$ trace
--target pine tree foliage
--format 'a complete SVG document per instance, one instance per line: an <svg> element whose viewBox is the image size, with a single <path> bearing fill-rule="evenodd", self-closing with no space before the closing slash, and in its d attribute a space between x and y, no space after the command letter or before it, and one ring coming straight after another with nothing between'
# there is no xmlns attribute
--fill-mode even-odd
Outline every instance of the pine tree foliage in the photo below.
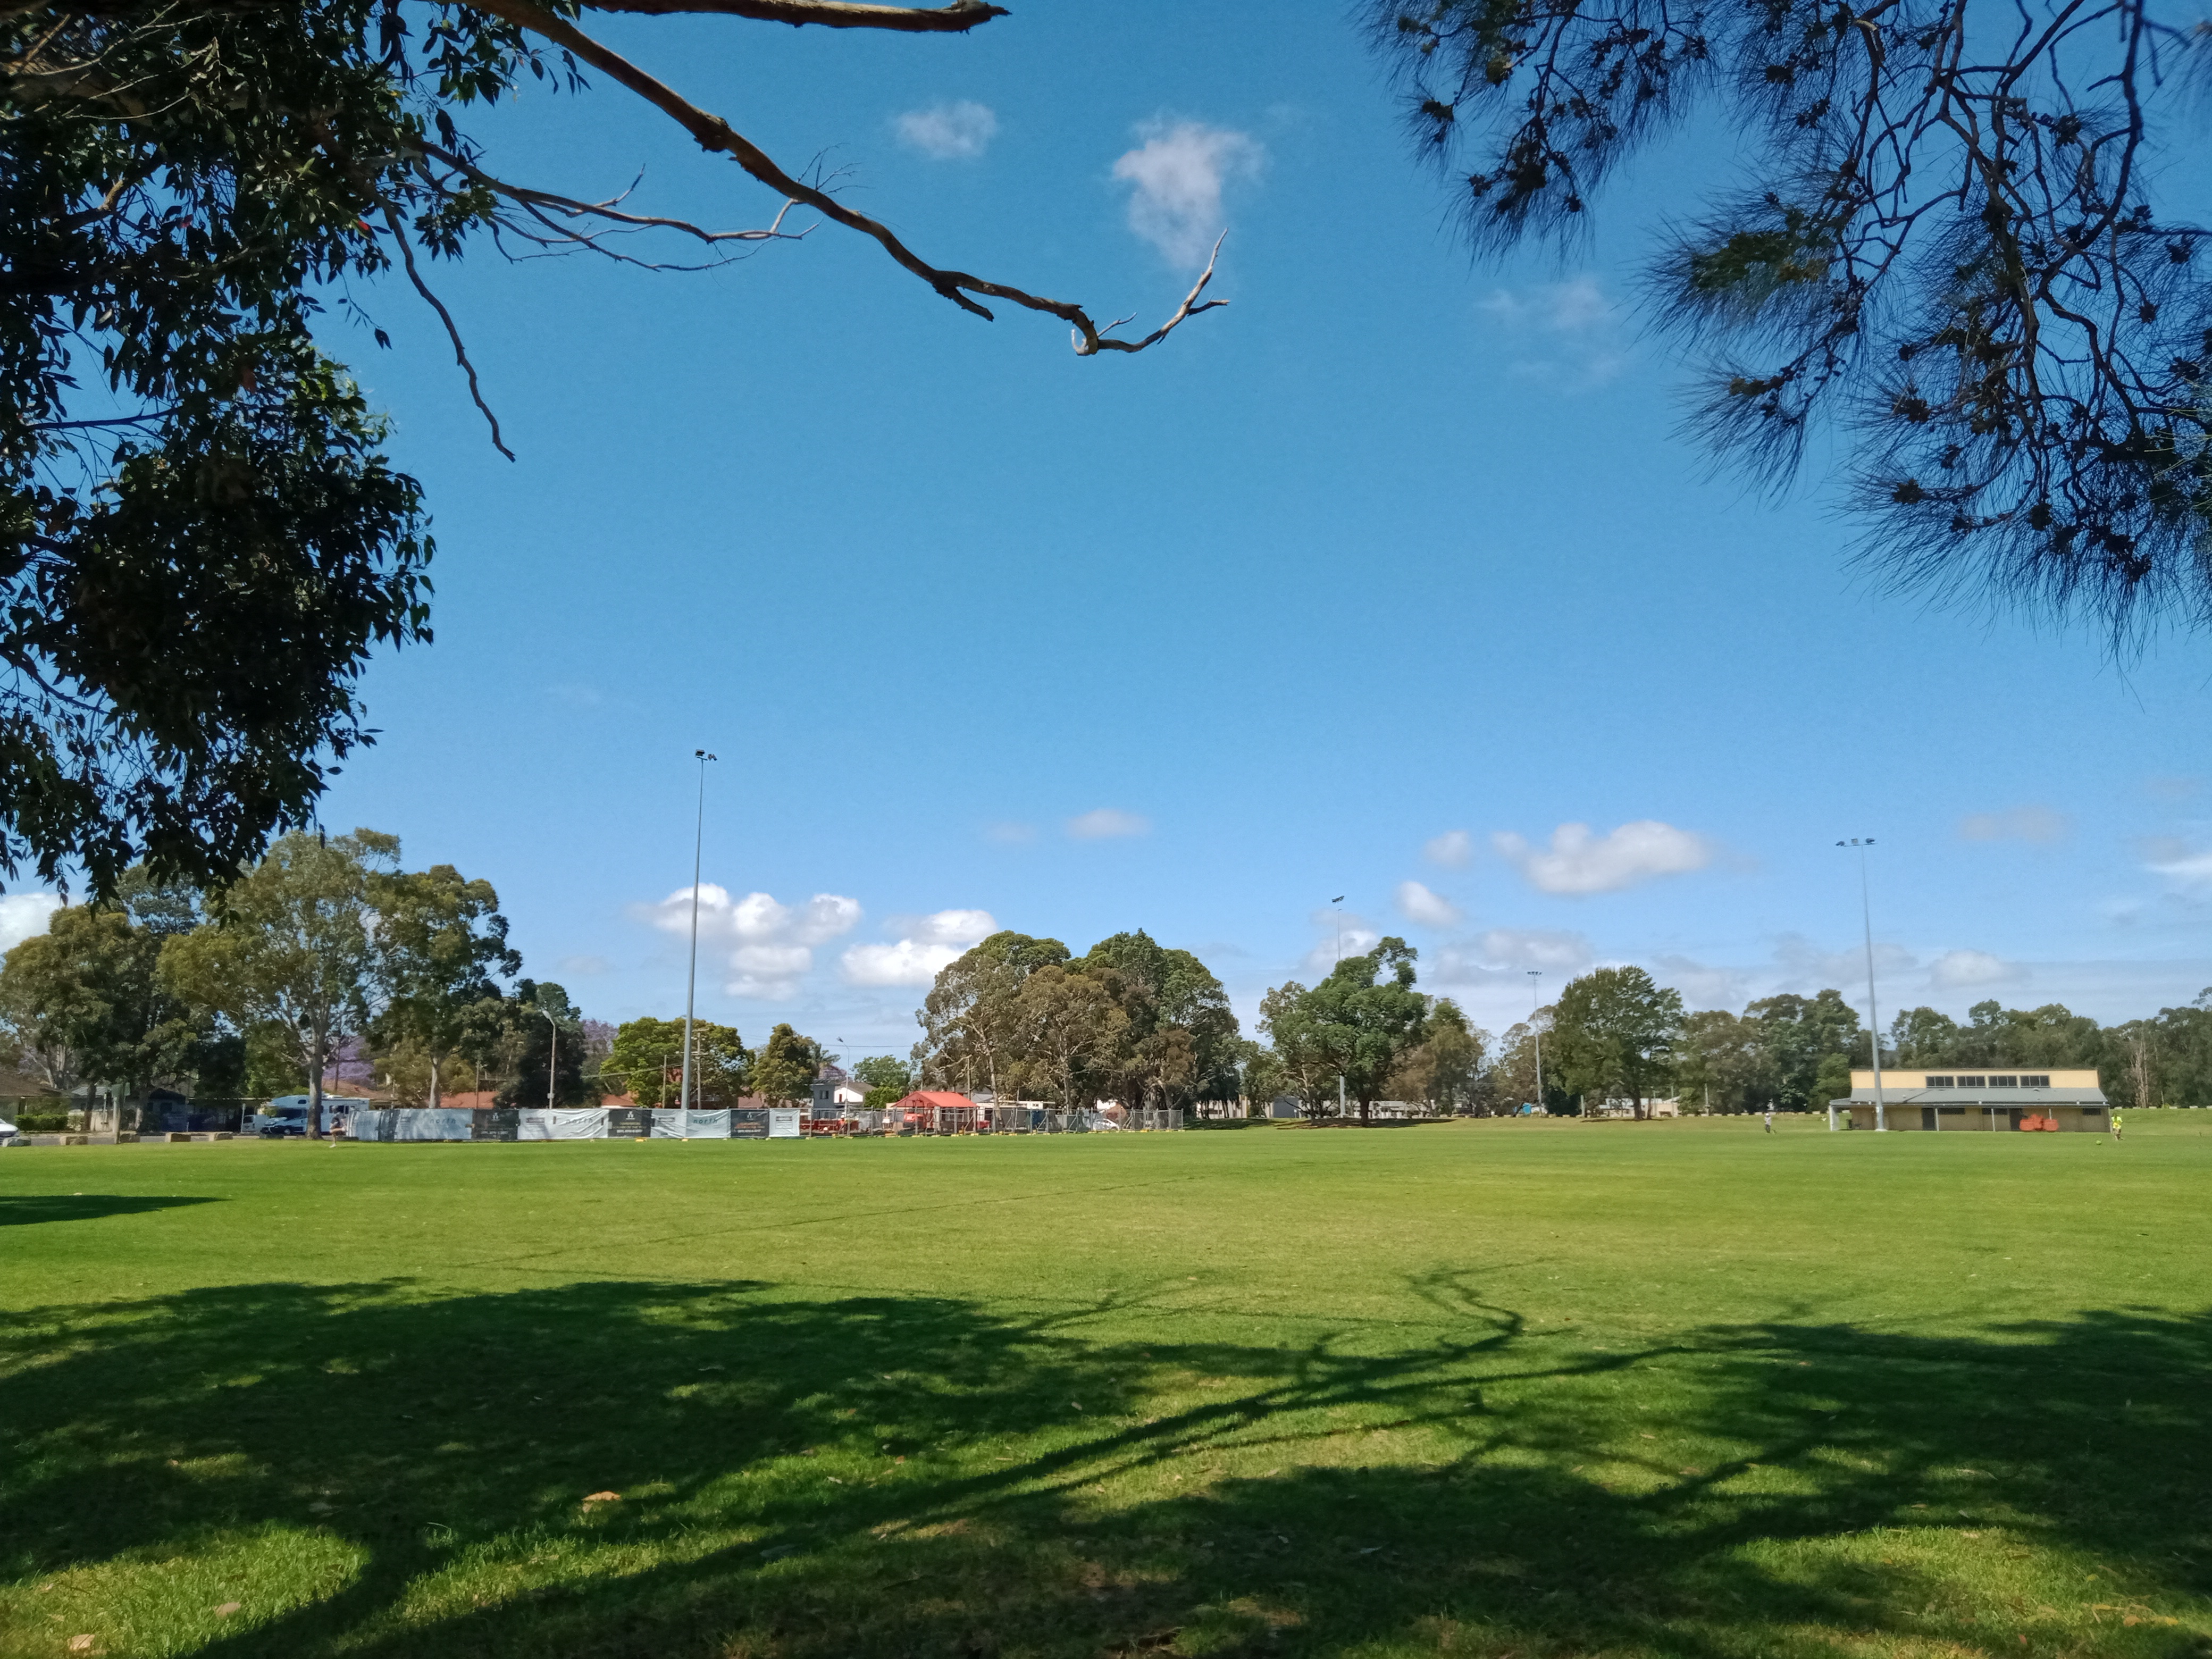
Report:
<svg viewBox="0 0 2212 1659"><path fill-rule="evenodd" d="M1650 273L1654 314L1703 354L1692 427L1770 481L1791 475L1819 422L1832 422L1849 453L1847 497L1867 528L1863 556L1892 580L1942 594L2013 601L2040 614L2094 617L2121 643L2165 618L2201 629L2212 623L2212 293L2202 224L2203 128L2183 102L2212 58L2212 22L2142 0L1877 0L1863 6L1808 0L1435 0L1411 6L1384 0L1369 14L1377 44L1404 77L1419 147L1458 175L1462 223L1479 252L1578 235L1604 185L1656 136L1696 113L1741 137L1737 178L1700 211L1685 207Z"/></svg>

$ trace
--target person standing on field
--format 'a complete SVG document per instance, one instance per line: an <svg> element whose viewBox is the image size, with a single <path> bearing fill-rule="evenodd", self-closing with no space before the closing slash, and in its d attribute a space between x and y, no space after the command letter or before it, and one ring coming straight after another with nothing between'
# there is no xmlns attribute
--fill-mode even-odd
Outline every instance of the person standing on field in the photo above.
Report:
<svg viewBox="0 0 2212 1659"><path fill-rule="evenodd" d="M1764 1132L1770 1135L1774 1133L1774 1110L1771 1101L1764 1111Z"/></svg>
<svg viewBox="0 0 2212 1659"><path fill-rule="evenodd" d="M2111 1115L2111 1122L2113 1138L2117 1144L2122 1139L2122 1115L2119 1109L2114 1108Z"/></svg>

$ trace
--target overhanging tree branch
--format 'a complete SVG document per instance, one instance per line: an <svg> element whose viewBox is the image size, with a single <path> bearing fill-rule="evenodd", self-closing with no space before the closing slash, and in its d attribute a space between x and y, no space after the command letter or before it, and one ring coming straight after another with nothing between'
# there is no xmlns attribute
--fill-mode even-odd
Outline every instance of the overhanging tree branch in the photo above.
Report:
<svg viewBox="0 0 2212 1659"><path fill-rule="evenodd" d="M1051 299L957 270L937 267L922 259L883 222L851 210L829 194L795 178L721 118L696 106L669 86L565 20L528 0L477 0L480 9L544 39L603 72L674 119L708 151L727 154L751 177L790 200L804 203L836 222L874 239L896 262L959 307L990 321L994 313L970 295L981 295L1060 318L1072 327L1075 354L1088 356L1109 350L1135 353L1158 343L1188 318L1227 303L1200 299L1212 274L1212 261L1170 320L1138 342L1113 341L1079 305Z"/></svg>
<svg viewBox="0 0 2212 1659"><path fill-rule="evenodd" d="M976 0L955 0L942 8L908 8L851 3L848 0L582 0L588 9L651 15L719 14L801 27L813 25L834 28L860 28L909 33L964 33L994 18L1008 15L1006 8Z"/></svg>

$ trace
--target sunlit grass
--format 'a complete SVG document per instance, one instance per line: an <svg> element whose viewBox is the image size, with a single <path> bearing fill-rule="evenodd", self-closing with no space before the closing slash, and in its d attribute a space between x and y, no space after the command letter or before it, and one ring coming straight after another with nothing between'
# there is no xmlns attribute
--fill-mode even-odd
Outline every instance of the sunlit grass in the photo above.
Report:
<svg viewBox="0 0 2212 1659"><path fill-rule="evenodd" d="M2212 1135L2146 1116L2123 1146L2091 1136L1826 1136L1808 1123L1526 1124L915 1143L83 1148L0 1154L0 1656L62 1654L76 1635L103 1654L735 1656L1465 1654L1735 1656L2211 1653Z"/></svg>

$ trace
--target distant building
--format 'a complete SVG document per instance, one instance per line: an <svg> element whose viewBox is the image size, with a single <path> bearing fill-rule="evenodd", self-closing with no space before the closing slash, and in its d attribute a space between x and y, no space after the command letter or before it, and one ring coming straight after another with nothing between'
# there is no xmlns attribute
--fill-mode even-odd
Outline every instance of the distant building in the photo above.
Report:
<svg viewBox="0 0 2212 1659"><path fill-rule="evenodd" d="M841 1119L864 1104L867 1090L836 1065L825 1064L811 1085L811 1119L817 1121Z"/></svg>
<svg viewBox="0 0 2212 1659"><path fill-rule="evenodd" d="M2004 1132L2051 1129L2059 1132L2101 1132L2110 1126L2110 1109L2094 1069L2034 1071L1885 1070L1882 1074L1882 1115L1887 1130ZM1851 1128L1871 1130L1877 1127L1873 1071L1853 1070L1850 1096L1830 1102L1832 1122L1847 1111Z"/></svg>

